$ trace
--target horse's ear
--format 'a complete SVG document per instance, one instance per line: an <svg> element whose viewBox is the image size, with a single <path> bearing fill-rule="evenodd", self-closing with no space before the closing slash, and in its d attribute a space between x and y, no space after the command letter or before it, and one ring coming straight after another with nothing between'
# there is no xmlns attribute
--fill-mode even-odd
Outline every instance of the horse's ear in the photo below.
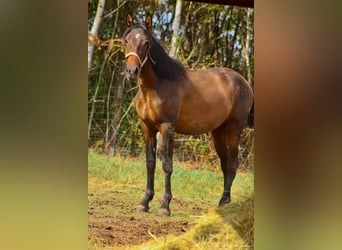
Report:
<svg viewBox="0 0 342 250"><path fill-rule="evenodd" d="M126 19L126 23L127 27L132 27L133 25L133 19L131 13L127 13Z"/></svg>
<svg viewBox="0 0 342 250"><path fill-rule="evenodd" d="M145 22L145 26L148 30L151 29L152 25L152 17L150 13L147 13L146 19Z"/></svg>

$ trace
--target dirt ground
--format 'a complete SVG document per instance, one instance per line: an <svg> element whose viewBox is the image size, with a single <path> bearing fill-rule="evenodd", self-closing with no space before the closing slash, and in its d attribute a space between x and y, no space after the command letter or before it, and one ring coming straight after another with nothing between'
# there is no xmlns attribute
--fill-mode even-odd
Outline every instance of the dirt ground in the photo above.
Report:
<svg viewBox="0 0 342 250"><path fill-rule="evenodd" d="M161 217L156 214L155 211L148 213L139 213L135 211L135 207L123 198L122 194L118 193L111 195L112 199L98 199L91 193L88 194L89 198L88 209L88 240L90 245L103 246L121 246L138 245L151 240L156 237L166 236L171 234L176 236L184 233L194 224L186 220L181 220L177 218L169 217ZM182 204L182 201L173 201L181 206L188 206L188 204ZM116 210L114 212L109 209L113 208L114 206Z"/></svg>
<svg viewBox="0 0 342 250"><path fill-rule="evenodd" d="M178 221L174 222L169 221L167 222L161 222L156 219L154 220L133 217L129 218L122 216L116 216L100 218L95 218L90 216L88 227L88 239L89 241L93 240L98 245L115 246L138 245L153 239L155 237L165 236L169 234L178 235L185 232L188 227L188 222L182 222Z"/></svg>

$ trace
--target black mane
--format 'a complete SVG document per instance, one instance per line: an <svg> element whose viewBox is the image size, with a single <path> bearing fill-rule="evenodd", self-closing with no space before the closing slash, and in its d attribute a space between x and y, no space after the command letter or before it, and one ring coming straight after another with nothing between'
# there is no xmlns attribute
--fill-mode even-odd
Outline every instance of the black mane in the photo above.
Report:
<svg viewBox="0 0 342 250"><path fill-rule="evenodd" d="M171 80L177 80L181 78L185 78L186 76L186 70L184 66L178 61L170 57L160 43L152 36L152 46L150 50L150 54L152 58L156 63L154 65L152 62L152 66L154 70L158 77Z"/></svg>

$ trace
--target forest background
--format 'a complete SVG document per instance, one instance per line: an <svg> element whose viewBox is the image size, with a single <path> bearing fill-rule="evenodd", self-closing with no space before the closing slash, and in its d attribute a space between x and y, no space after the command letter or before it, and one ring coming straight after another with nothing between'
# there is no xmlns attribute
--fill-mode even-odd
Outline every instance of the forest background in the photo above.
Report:
<svg viewBox="0 0 342 250"><path fill-rule="evenodd" d="M120 155L137 157L141 156L144 148L140 127L140 123L133 104L134 97L137 92L137 84L126 80L124 76L124 55L121 37L126 28L125 19L127 12L133 12L135 22L143 22L147 12L153 14L153 23L152 32L172 57L177 58L186 68L193 69L216 67L229 67L240 73L254 88L254 9L225 5L209 4L176 0L163 0L155 1L147 0L139 1L117 0L89 0L88 6L88 147L99 153L106 153L113 152ZM195 161L201 163L205 162L216 166L217 160L212 141L209 134L204 134L200 136L189 136L177 135L175 141L175 159L182 161ZM254 129L246 129L242 135L242 141L240 149L240 161L244 167L254 168L253 152L254 138Z"/></svg>

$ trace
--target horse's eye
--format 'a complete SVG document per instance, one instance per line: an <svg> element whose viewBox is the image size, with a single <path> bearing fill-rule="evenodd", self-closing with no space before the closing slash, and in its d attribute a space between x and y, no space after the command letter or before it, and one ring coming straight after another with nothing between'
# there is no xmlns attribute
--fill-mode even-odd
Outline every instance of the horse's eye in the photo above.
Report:
<svg viewBox="0 0 342 250"><path fill-rule="evenodd" d="M124 42L126 45L128 43L127 39L125 39Z"/></svg>

